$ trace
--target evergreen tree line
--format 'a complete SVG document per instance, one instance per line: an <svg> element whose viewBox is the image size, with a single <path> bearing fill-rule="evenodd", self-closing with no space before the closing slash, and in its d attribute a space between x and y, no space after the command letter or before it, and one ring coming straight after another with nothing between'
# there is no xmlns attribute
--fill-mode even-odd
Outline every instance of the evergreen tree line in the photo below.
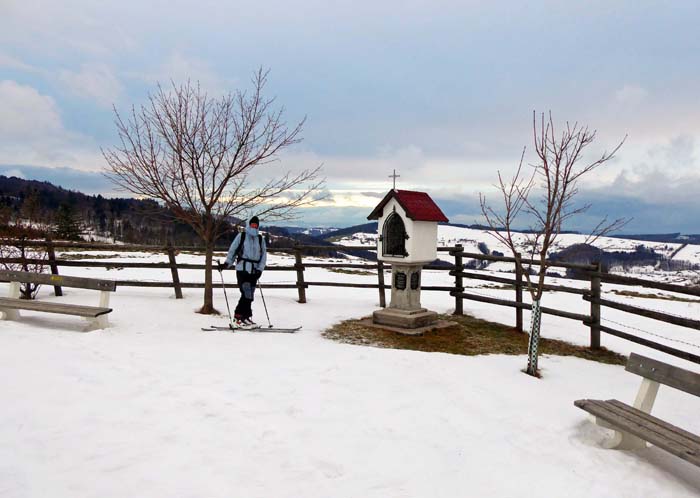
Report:
<svg viewBox="0 0 700 498"><path fill-rule="evenodd" d="M42 238L50 236L58 240L79 240L100 242L118 241L131 244L165 245L171 242L177 247L188 246L202 246L202 241L190 226L177 220L164 208L152 200L128 198L109 198L98 195L90 195L62 188L49 183L0 175L0 236L15 238ZM322 239L301 233L291 234L283 227L264 226L263 230L268 234L268 247L290 247L296 243L312 245L329 245L329 250L318 249L306 251L309 255L343 257L330 248L333 244ZM240 220L230 220L228 231L216 241L219 247L228 247L237 233L237 227L246 224ZM368 251L361 256L375 256Z"/></svg>
<svg viewBox="0 0 700 498"><path fill-rule="evenodd" d="M198 238L189 227L172 219L167 211L153 201L127 198L107 198L100 195L88 195L56 186L50 183L0 176L0 222L6 235L10 236L17 233L18 227L23 227L21 231L27 236L50 235L59 240L120 241L127 243L161 245L171 241L177 245L198 245Z"/></svg>
<svg viewBox="0 0 700 498"><path fill-rule="evenodd" d="M636 246L634 251L606 251L588 244L575 244L551 255L551 260L573 263L585 264L600 263L604 271L608 271L612 268L621 268L625 270L636 267L651 266L663 271L682 271L686 270L695 271L700 270L700 264L682 260L669 260L665 255L657 253L654 249L641 245ZM577 270L567 270L567 276L574 279L579 276Z"/></svg>

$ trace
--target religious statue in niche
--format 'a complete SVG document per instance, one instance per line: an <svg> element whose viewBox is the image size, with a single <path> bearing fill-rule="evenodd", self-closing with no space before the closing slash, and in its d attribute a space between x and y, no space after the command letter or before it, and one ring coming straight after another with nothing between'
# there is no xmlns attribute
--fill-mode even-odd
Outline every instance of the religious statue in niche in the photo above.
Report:
<svg viewBox="0 0 700 498"><path fill-rule="evenodd" d="M401 217L395 211L389 215L384 223L382 232L383 250L383 256L390 256L403 258L409 255L406 250L406 241L408 237L406 232L405 225Z"/></svg>

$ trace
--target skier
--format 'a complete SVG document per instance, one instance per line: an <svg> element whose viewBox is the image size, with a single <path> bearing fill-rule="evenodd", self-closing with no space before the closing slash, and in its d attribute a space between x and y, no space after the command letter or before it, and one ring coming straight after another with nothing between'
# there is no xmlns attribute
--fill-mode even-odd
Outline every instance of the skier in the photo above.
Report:
<svg viewBox="0 0 700 498"><path fill-rule="evenodd" d="M241 295L234 312L235 326L241 328L257 328L258 326L252 319L252 305L256 285L265 267L267 255L265 240L259 232L259 220L257 216L253 216L249 221L244 232L237 235L230 246L225 262L219 264L218 271L231 267L235 262L237 281Z"/></svg>

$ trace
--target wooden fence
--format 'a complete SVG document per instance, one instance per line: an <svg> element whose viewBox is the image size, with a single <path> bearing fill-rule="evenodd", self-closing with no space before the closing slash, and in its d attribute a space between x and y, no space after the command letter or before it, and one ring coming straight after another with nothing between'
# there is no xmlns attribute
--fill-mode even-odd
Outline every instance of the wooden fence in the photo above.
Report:
<svg viewBox="0 0 700 498"><path fill-rule="evenodd" d="M181 282L178 270L205 270L204 264L177 263L177 253L184 251L203 251L202 247L188 247L97 244L45 240L41 241L0 240L0 245L16 245L21 243L26 247L42 247L46 249L46 259L16 258L0 258L0 265L15 264L43 264L50 267L51 273L59 274L59 267L82 267L158 269L170 268L171 280L164 281L117 280L117 286L174 288L175 298L182 298L182 288L204 288L204 283ZM589 284L584 288L546 284L545 290L578 295L587 303L589 313L583 314L546 307L540 308L543 313L581 322L590 328L590 348L600 348L600 333L605 333L700 364L700 356L686 350L672 347L629 333L602 324L602 308L608 308L695 330L700 330L700 321L602 298L602 283L643 287L700 297L700 288L677 285L606 273L602 271L599 264L592 265L550 261L550 267L576 270ZM426 265L423 269L447 271L455 278L452 286L424 286L421 290L448 292L454 299L455 315L464 314L464 299L514 308L516 328L523 332L523 310L531 310L531 304L524 302L523 295L527 287L522 268L513 257L487 255L465 252L462 246L438 247L439 258L447 255L452 261L441 265ZM380 306L386 306L386 293L385 272L392 267L379 261L375 263L321 263L304 261L304 253L312 250L349 252L369 250L367 246L323 246L298 245L287 248L268 248L270 253L286 253L294 256L294 265L268 265L265 270L295 273L295 283L260 283L263 288L297 289L299 303L305 303L308 287L337 287L378 289ZM109 251L131 251L160 252L167 255L169 261L161 263L92 261L57 258L55 252L57 248L65 250L78 249ZM305 273L306 268L346 269L368 271L376 271L377 283L361 283L326 281L308 281ZM478 280L512 286L514 299L508 300L465 291L465 279ZM466 269L465 260L505 262L514 264L513 279ZM521 265L538 265L539 261L521 259ZM61 287L55 287L55 295L61 295ZM226 288L236 288L236 284L229 283ZM225 251L229 248L218 248L216 252Z"/></svg>

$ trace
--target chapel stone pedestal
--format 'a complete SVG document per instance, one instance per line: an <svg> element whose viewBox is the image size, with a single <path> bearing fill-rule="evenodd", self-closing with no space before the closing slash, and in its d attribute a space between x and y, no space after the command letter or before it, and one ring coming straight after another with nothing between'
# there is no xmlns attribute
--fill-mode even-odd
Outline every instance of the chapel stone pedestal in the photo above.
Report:
<svg viewBox="0 0 700 498"><path fill-rule="evenodd" d="M374 311L372 320L375 325L383 325L400 329L402 333L411 334L422 333L425 328L434 325L439 321L437 313L421 307L420 301L421 273L423 263L404 264L400 263L392 263L392 283L391 300L389 308Z"/></svg>

